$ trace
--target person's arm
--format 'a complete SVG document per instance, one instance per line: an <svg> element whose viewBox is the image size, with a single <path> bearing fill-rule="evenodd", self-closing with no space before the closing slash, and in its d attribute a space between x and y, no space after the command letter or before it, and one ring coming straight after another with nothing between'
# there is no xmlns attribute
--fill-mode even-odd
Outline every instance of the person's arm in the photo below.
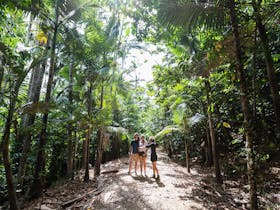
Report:
<svg viewBox="0 0 280 210"><path fill-rule="evenodd" d="M133 154L132 153L133 148L132 147L132 141L130 144L129 155Z"/></svg>
<svg viewBox="0 0 280 210"><path fill-rule="evenodd" d="M148 144L147 143L146 148L150 148L153 144L153 142Z"/></svg>

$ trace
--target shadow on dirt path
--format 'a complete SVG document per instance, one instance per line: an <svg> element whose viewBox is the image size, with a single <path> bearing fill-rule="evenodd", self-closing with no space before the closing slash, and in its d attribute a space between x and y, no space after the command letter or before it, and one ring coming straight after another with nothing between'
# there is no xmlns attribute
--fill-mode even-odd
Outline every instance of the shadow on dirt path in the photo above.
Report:
<svg viewBox="0 0 280 210"><path fill-rule="evenodd" d="M222 190L215 187L214 180L211 175L211 171L205 174L199 174L196 168L191 169L191 173L188 173L186 168L170 161L164 153L160 151L159 153L158 168L160 172L160 181L150 177L152 173L151 163L147 157L147 171L148 177L137 176L133 172L131 176L127 174L128 168L128 158L123 158L103 165L103 170L118 170L118 173L102 175L98 180L98 186L102 185L104 189L103 193L98 196L91 206L92 209L160 209L165 210L194 209L245 209L246 198L243 203L234 202L230 195Z"/></svg>
<svg viewBox="0 0 280 210"><path fill-rule="evenodd" d="M178 164L171 161L160 149L158 152L158 167L160 174L160 180L151 178L152 172L151 162L148 155L147 162L147 176L128 175L128 171L129 159L126 157L112 161L102 165L101 172L101 176L96 179L93 176L93 169L90 170L90 182L86 183L82 182L83 176L83 172L79 175L75 176L75 180L69 180L62 184L59 184L47 190L41 198L30 203L26 204L26 210L41 209L47 210L60 209L83 210L85 209L112 210L118 209L131 210L145 209L168 210L243 210L248 209L249 198L248 185L242 185L239 180L228 180L224 176L224 185L220 188L216 186L212 168L203 168L196 164L192 164L191 173L188 173L186 168ZM265 191L271 193L265 195L259 196L260 204L260 209L280 209L280 193L274 189L280 189L276 187ZM273 184L279 186L278 178L266 183L269 185ZM276 173L270 173L279 178L278 168L273 168Z"/></svg>

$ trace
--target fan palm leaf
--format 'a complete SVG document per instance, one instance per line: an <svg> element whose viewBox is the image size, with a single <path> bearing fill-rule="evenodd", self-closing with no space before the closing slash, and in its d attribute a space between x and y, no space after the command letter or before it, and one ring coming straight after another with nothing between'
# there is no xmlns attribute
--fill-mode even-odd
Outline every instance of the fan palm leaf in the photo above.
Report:
<svg viewBox="0 0 280 210"><path fill-rule="evenodd" d="M200 27L209 28L214 28L218 29L226 26L228 21L225 10L225 8L222 3L224 1L194 1L186 0L182 1L174 0L161 0L159 7L159 18L171 28L175 25L176 26L181 26L190 31L194 28ZM189 28L185 28L186 26Z"/></svg>

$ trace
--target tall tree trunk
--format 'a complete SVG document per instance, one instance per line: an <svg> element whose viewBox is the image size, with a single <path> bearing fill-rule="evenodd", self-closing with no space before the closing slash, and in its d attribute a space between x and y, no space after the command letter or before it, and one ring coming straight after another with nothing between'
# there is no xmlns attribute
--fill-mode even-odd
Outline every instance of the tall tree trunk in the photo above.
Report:
<svg viewBox="0 0 280 210"><path fill-rule="evenodd" d="M205 86L207 98L208 109L207 111L208 115L208 119L210 135L212 148L212 154L215 171L216 182L219 184L222 184L222 178L220 170L219 157L219 152L216 145L216 137L214 128L214 124L211 111L209 108L211 105L210 96L211 86L210 88L210 83L207 78L206 80L205 78Z"/></svg>
<svg viewBox="0 0 280 210"><path fill-rule="evenodd" d="M85 170L84 181L87 182L89 181L89 146L91 131L91 126L88 126L87 135L86 133L85 149Z"/></svg>
<svg viewBox="0 0 280 210"><path fill-rule="evenodd" d="M187 140L187 138L185 138L185 149L186 161L186 165L188 173L190 173L190 165L189 152Z"/></svg>
<svg viewBox="0 0 280 210"><path fill-rule="evenodd" d="M32 30L31 32L33 21L33 14L30 13L29 15L30 15L29 19L27 32L25 40L25 43L28 47L30 39L31 38Z"/></svg>
<svg viewBox="0 0 280 210"><path fill-rule="evenodd" d="M256 81L256 71L257 73L256 66L256 59L257 43L257 32L255 28L254 37L254 45L253 52L252 67L253 71L252 80L252 98L253 96L252 111L253 116L255 119L257 112L257 98Z"/></svg>
<svg viewBox="0 0 280 210"><path fill-rule="evenodd" d="M87 151L87 132L85 135L85 141L83 141L83 146L82 144L83 148L83 152L82 163L82 168L85 169L86 169L87 159L88 159L87 156L88 152Z"/></svg>
<svg viewBox="0 0 280 210"><path fill-rule="evenodd" d="M269 81L270 89L273 102L274 111L276 120L277 129L277 133L280 137L280 106L279 87L277 81L277 80L273 63L273 61L270 48L269 46L269 42L264 24L262 22L260 11L260 3L258 3L254 0L252 0L252 4L254 9L254 13L256 21L256 25L258 30L261 42L263 47L265 58L265 59L267 74Z"/></svg>
<svg viewBox="0 0 280 210"><path fill-rule="evenodd" d="M74 130L74 136L73 149L74 147L73 152L73 167L74 173L77 169L78 170L76 157L78 146L78 144L79 140L78 142L77 132L78 131Z"/></svg>
<svg viewBox="0 0 280 210"><path fill-rule="evenodd" d="M92 75L90 75L90 86L88 92L88 114L89 122L90 122L88 126L87 136L86 141L86 161L85 174L84 181L89 181L89 146L91 137L92 127L91 123L92 119L92 111L93 103L92 98L93 84Z"/></svg>
<svg viewBox="0 0 280 210"><path fill-rule="evenodd" d="M4 133L2 140L3 160L5 171L7 185L8 191L8 196L10 204L10 208L11 210L15 210L19 209L17 202L16 193L13 181L13 176L11 167L10 163L9 154L9 143L10 129L11 127L13 114L15 106L15 99L11 99L9 109L8 117L7 117L5 126Z"/></svg>
<svg viewBox="0 0 280 210"><path fill-rule="evenodd" d="M98 129L97 136L97 150L96 159L94 167L94 176L97 177L100 175L100 167L102 159L103 147L102 149L103 141L103 136L102 129ZM103 99L104 89L103 82L102 80L101 87L100 104L100 109L104 108L103 107Z"/></svg>
<svg viewBox="0 0 280 210"><path fill-rule="evenodd" d="M48 118L48 113L43 114L42 123L42 128L39 137L38 149L34 173L34 180L30 191L30 195L32 198L36 198L41 196L43 192L42 174L44 161L44 148L46 143L47 137L47 132L46 134ZM56 0L56 17L52 41L51 52L51 56L49 74L45 99L46 104L50 103L51 97L51 93L53 81L55 70L55 52L56 44L58 29L58 19L59 15L58 10L58 3Z"/></svg>
<svg viewBox="0 0 280 210"><path fill-rule="evenodd" d="M206 163L208 166L212 166L213 165L213 161L212 148L211 139L209 131L209 127L207 125L205 128L206 133L206 137L207 141L205 146L207 145L207 151L205 151L206 155ZM204 115L207 116L208 116L207 110L205 103L202 103L203 111Z"/></svg>
<svg viewBox="0 0 280 210"><path fill-rule="evenodd" d="M207 158L208 156L207 162L206 162L208 166L212 166L213 165L213 161L212 148L212 146L210 134L208 126L206 129L206 133L207 137L206 135L207 141Z"/></svg>
<svg viewBox="0 0 280 210"><path fill-rule="evenodd" d="M9 154L9 145L10 131L12 123L14 111L15 110L16 102L18 95L19 88L25 77L23 77L18 79L15 86L14 91L10 90L10 101L8 115L6 119L5 127L4 130L4 134L2 138L2 146L3 160L7 185L8 191L8 196L10 204L10 209L13 210L17 210L19 209L17 201L16 193L14 184L13 179L12 169L11 168Z"/></svg>
<svg viewBox="0 0 280 210"><path fill-rule="evenodd" d="M96 159L94 167L94 176L95 178L99 176L100 174L100 169L102 158L102 130L100 129L98 129L97 134L97 150Z"/></svg>
<svg viewBox="0 0 280 210"><path fill-rule="evenodd" d="M255 172L254 166L253 149L253 135L252 131L253 131L251 123L252 122L249 105L248 92L246 83L246 79L243 67L242 58L242 52L240 43L240 39L238 27L238 21L236 11L235 2L234 0L230 0L229 3L230 14L234 37L235 42L236 58L236 68L238 75L240 83L240 91L242 107L244 120L244 127L246 140L247 158L247 163L248 177L250 189L250 206L251 210L255 210L258 209L255 176L254 178Z"/></svg>
<svg viewBox="0 0 280 210"><path fill-rule="evenodd" d="M73 56L72 54L70 63L71 61L69 68L69 93L68 97L70 108L70 115L69 119L70 121L68 124L67 131L68 129L68 147L67 172L67 176L70 177L68 178L73 177L73 127L71 121L73 110L72 104L73 102L73 73L74 67L73 60Z"/></svg>
<svg viewBox="0 0 280 210"><path fill-rule="evenodd" d="M14 127L15 141L15 142L19 142L19 137L20 139L19 132L19 124L17 120L15 119L13 122Z"/></svg>
<svg viewBox="0 0 280 210"><path fill-rule="evenodd" d="M73 145L74 147L73 140L73 132L72 125L69 124L67 128L68 136L68 146L67 144L68 149L67 166L67 177L69 178L73 178Z"/></svg>
<svg viewBox="0 0 280 210"><path fill-rule="evenodd" d="M0 103L2 104L3 99L2 96L2 83L4 76L4 68L3 67L1 57L0 60L0 88L1 92L0 93Z"/></svg>
<svg viewBox="0 0 280 210"><path fill-rule="evenodd" d="M23 128L26 129L21 135L23 139L23 144L22 151L19 163L19 169L17 179L18 186L21 188L23 184L23 179L25 175L27 157L30 150L31 145L32 133L30 129L33 124L34 124L36 115L35 113L32 113L27 115L26 119L23 120ZM34 68L33 72L33 76L32 83L30 83L29 98L31 102L35 104L39 102L40 94L43 81L43 79L45 71L45 64L41 65L39 65Z"/></svg>

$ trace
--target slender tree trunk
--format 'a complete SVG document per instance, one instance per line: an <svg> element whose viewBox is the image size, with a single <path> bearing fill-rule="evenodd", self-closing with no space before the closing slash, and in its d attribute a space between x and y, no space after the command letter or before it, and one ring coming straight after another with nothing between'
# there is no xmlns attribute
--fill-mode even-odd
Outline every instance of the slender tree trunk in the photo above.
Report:
<svg viewBox="0 0 280 210"><path fill-rule="evenodd" d="M43 114L42 123L42 128L39 137L39 139L37 157L35 165L34 176L34 180L30 191L30 195L32 198L36 198L41 196L43 192L42 174L43 170L44 160L44 149L47 139L47 135L46 130L47 132L48 113ZM56 1L56 17L54 31L52 40L50 65L49 74L47 85L46 95L45 100L46 103L50 103L51 97L51 93L53 81L55 70L55 52L56 44L58 29L58 19L59 15L58 10L58 4Z"/></svg>
<svg viewBox="0 0 280 210"><path fill-rule="evenodd" d="M32 32L31 32L33 21L33 14L30 13L30 15L29 19L27 32L26 36L25 43L28 47L29 43L31 36Z"/></svg>
<svg viewBox="0 0 280 210"><path fill-rule="evenodd" d="M92 114L93 101L92 96L93 86L92 75L90 75L90 86L88 92L88 114L89 122L87 135L86 142L86 161L85 174L84 181L89 181L89 148L91 136L92 128L91 122Z"/></svg>
<svg viewBox="0 0 280 210"><path fill-rule="evenodd" d="M204 152L208 153L206 155L207 158L206 163L208 166L212 166L213 165L213 161L212 148L211 139L209 131L209 127L206 126L205 131L206 131L206 135L207 143L206 141L207 147L207 151ZM202 103L203 111L204 115L207 116L208 116L207 109L205 107L205 103Z"/></svg>
<svg viewBox="0 0 280 210"><path fill-rule="evenodd" d="M87 159L88 159L87 156L88 152L87 151L87 136L85 136L86 137L84 142L83 140L83 153L82 164L82 168L85 169L86 169ZM87 134L88 133L84 134L87 135Z"/></svg>
<svg viewBox="0 0 280 210"><path fill-rule="evenodd" d="M10 163L9 154L9 141L10 129L11 127L13 114L15 106L15 99L11 99L10 104L8 116L6 120L6 124L5 126L4 133L2 141L3 145L3 160L5 171L7 185L8 191L8 196L10 204L10 208L11 210L15 210L19 209L17 202L16 193L13 181L13 176L11 167Z"/></svg>
<svg viewBox="0 0 280 210"><path fill-rule="evenodd" d="M253 74L252 77L252 92L253 102L252 107L253 105L252 109L253 117L256 117L257 109L257 97L256 90L257 92L256 87L256 58L257 42L257 35L256 30L255 28L254 39L254 48L252 63Z"/></svg>
<svg viewBox="0 0 280 210"><path fill-rule="evenodd" d="M238 27L238 21L236 12L235 1L231 0L229 2L229 6L232 26L234 35L236 52L236 70L237 70L240 83L240 91L242 107L243 111L244 123L245 135L246 139L247 159L247 163L248 177L250 189L250 206L251 210L255 210L258 209L255 176L254 178L255 172L254 166L253 149L253 139L252 126L251 124L252 120L250 112L249 104L248 93L246 82L246 79L243 67L242 58L242 52L240 43L240 39Z"/></svg>
<svg viewBox="0 0 280 210"><path fill-rule="evenodd" d="M94 176L95 178L99 176L100 174L100 167L102 159L102 130L100 129L98 129L97 134L97 152L96 159L94 167Z"/></svg>
<svg viewBox="0 0 280 210"><path fill-rule="evenodd" d="M68 135L68 149L67 166L67 176L68 178L72 178L73 176L73 138L72 125L68 125L67 129Z"/></svg>
<svg viewBox="0 0 280 210"><path fill-rule="evenodd" d="M74 147L73 156L73 168L74 172L77 171L77 162L76 157L78 146L78 142L79 142L78 140L77 133L78 132L74 131L74 136L73 149Z"/></svg>
<svg viewBox="0 0 280 210"><path fill-rule="evenodd" d="M87 131L85 145L85 162L86 160L85 165L85 170L84 181L87 182L89 181L89 146L91 131L91 127L89 126Z"/></svg>
<svg viewBox="0 0 280 210"><path fill-rule="evenodd" d="M23 139L23 144L22 151L19 163L19 169L17 178L17 182L20 188L22 187L23 183L23 179L25 175L27 157L30 150L31 145L32 133L30 129L30 127L34 124L36 115L35 113L30 113L32 114L27 114L27 116L25 120L23 120L23 128L26 129L21 135ZM45 64L36 66L33 71L33 79L31 84L30 85L29 97L33 104L34 103L38 103L39 101L42 84L45 71Z"/></svg>
<svg viewBox="0 0 280 210"><path fill-rule="evenodd" d="M3 99L2 95L3 97L3 92L4 90L2 88L2 84L4 76L4 70L1 58L0 59L0 102L2 105Z"/></svg>
<svg viewBox="0 0 280 210"><path fill-rule="evenodd" d="M208 126L206 129L206 133L207 137L206 136L207 140L207 157L208 155L207 164L208 166L212 166L213 165L213 161L212 148L211 139L210 134Z"/></svg>
<svg viewBox="0 0 280 210"><path fill-rule="evenodd" d="M97 150L96 159L94 167L94 176L97 177L100 175L100 167L102 159L103 147L102 149L103 141L103 134L101 129L98 129L97 136ZM104 91L103 82L101 83L101 87L100 104L100 109L104 108L103 107L103 97Z"/></svg>
<svg viewBox="0 0 280 210"><path fill-rule="evenodd" d="M276 76L272 57L271 52L269 45L269 42L264 24L262 22L260 11L260 4L258 3L254 0L252 0L252 4L254 9L254 13L256 21L256 26L258 30L263 49L264 51L265 59L267 74L269 81L270 89L273 102L274 112L276 120L277 130L277 134L280 135L280 106L279 87L277 82L277 78Z"/></svg>
<svg viewBox="0 0 280 210"><path fill-rule="evenodd" d="M14 126L14 130L16 131L14 131L15 135L15 142L19 142L20 141L19 138L20 138L19 135L19 127L18 129L19 126L18 121L15 119L13 122Z"/></svg>
<svg viewBox="0 0 280 210"><path fill-rule="evenodd" d="M98 141L93 141L93 145L91 146L93 146L92 153L93 160L92 165L95 166L96 158L97 143L97 142Z"/></svg>
<svg viewBox="0 0 280 210"><path fill-rule="evenodd" d="M73 127L71 123L69 121L67 129L68 131L68 152L67 169L67 175L69 178L73 176ZM73 106L72 108L73 98L73 72L74 68L73 61L73 56L71 56L71 61L69 68L69 93L68 97L70 108L70 116L69 120L71 121Z"/></svg>
<svg viewBox="0 0 280 210"><path fill-rule="evenodd" d="M210 134L212 149L213 162L214 164L216 181L218 184L222 184L222 178L220 170L219 160L219 156L218 154L219 152L216 145L216 137L214 128L214 124L211 110L208 109L208 119ZM210 95L210 91L211 89L209 81L206 78L205 81L205 86L207 98L207 103L209 108L211 106Z"/></svg>
<svg viewBox="0 0 280 210"><path fill-rule="evenodd" d="M190 173L190 165L189 152L187 140L187 138L185 138L185 149L186 161L186 165L188 173Z"/></svg>
<svg viewBox="0 0 280 210"><path fill-rule="evenodd" d="M3 160L7 185L8 191L8 196L10 204L10 209L13 210L18 210L19 208L17 200L15 188L13 180L13 176L11 167L10 163L9 152L9 142L11 125L12 125L13 116L16 104L16 101L18 94L19 89L21 84L24 79L24 77L20 79L19 80L16 84L14 91L11 90L10 101L8 115L6 119L6 122L4 130L4 134L2 138L2 146Z"/></svg>

